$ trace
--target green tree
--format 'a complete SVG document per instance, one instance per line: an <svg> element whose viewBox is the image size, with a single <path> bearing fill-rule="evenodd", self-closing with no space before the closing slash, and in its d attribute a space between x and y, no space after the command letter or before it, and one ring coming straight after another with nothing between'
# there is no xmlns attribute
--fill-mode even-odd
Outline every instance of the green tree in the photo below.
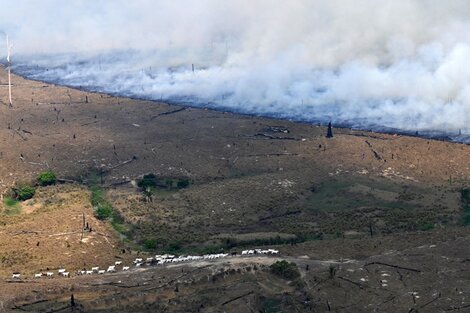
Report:
<svg viewBox="0 0 470 313"><path fill-rule="evenodd" d="M271 272L276 275L286 279L291 279L291 280L299 277L300 275L296 264L292 262L290 263L284 260L280 261L278 261L272 264L270 267Z"/></svg>
<svg viewBox="0 0 470 313"><path fill-rule="evenodd" d="M142 188L142 190L146 190L148 186L149 187L153 188L157 187L157 185L158 181L156 176L154 174L150 173L143 176L144 177L137 182L138 187Z"/></svg>

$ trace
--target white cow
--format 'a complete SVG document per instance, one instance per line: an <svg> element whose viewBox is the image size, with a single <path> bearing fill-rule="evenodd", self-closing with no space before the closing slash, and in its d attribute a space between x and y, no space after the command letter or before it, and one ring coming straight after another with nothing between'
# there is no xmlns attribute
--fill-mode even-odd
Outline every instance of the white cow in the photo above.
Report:
<svg viewBox="0 0 470 313"><path fill-rule="evenodd" d="M90 270L89 272L87 269L86 274L87 275L92 275L93 273L94 272Z"/></svg>
<svg viewBox="0 0 470 313"><path fill-rule="evenodd" d="M100 270L99 269L98 274L104 274L105 272L105 270Z"/></svg>
<svg viewBox="0 0 470 313"><path fill-rule="evenodd" d="M42 277L42 273L36 273L38 274L34 274L34 278L41 278Z"/></svg>
<svg viewBox="0 0 470 313"><path fill-rule="evenodd" d="M121 269L124 271L128 271L129 270L129 266L125 266Z"/></svg>
<svg viewBox="0 0 470 313"><path fill-rule="evenodd" d="M21 275L20 273L13 273L12 275L12 279L19 279Z"/></svg>
<svg viewBox="0 0 470 313"><path fill-rule="evenodd" d="M58 270L58 273L61 274L65 272L66 270L63 268L62 268Z"/></svg>
<svg viewBox="0 0 470 313"><path fill-rule="evenodd" d="M55 273L51 272L46 272L46 276L49 277L53 277L53 274Z"/></svg>
<svg viewBox="0 0 470 313"><path fill-rule="evenodd" d="M115 261L115 265L121 265L122 263L122 261Z"/></svg>
<svg viewBox="0 0 470 313"><path fill-rule="evenodd" d="M113 265L114 266L109 266L107 270L107 272L115 272L116 270L115 271L115 266Z"/></svg>
<svg viewBox="0 0 470 313"><path fill-rule="evenodd" d="M61 273L63 277L70 277L70 273L68 272L63 272Z"/></svg>
<svg viewBox="0 0 470 313"><path fill-rule="evenodd" d="M95 272L98 272L99 271L99 267L92 267L91 270Z"/></svg>

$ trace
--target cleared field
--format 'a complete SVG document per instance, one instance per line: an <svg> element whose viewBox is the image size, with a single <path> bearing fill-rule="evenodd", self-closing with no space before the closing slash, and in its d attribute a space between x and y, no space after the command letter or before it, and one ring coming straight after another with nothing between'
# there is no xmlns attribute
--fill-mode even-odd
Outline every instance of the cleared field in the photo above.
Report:
<svg viewBox="0 0 470 313"><path fill-rule="evenodd" d="M128 263L137 256L168 252L182 254L221 251L239 251L245 247L278 246L283 258L297 263L302 277L291 281L274 276L267 267L274 259L249 260L200 268L197 264L98 277L27 281L19 283L0 282L1 305L25 311L45 311L52 307L69 311L70 294L74 293L83 312L116 310L116 303L125 311L155 312L159 310L215 312L226 311L249 312L264 310L268 312L291 311L294 306L299 312L324 311L348 312L393 311L391 307L421 310L422 302L410 303L402 297L413 286L420 287L426 301L434 299L432 288L448 293L454 306L462 298L451 293L452 283L435 270L443 266L453 273L468 273L460 244L467 244L468 229L460 226L465 222L468 195L463 192L470 180L470 146L416 138L334 128L334 138L325 138L325 127L190 108L182 108L159 103L107 96L27 80L13 76L14 107L0 106L0 190L5 197L17 182L31 183L40 171L53 170L66 184L39 188L33 199L19 204L4 197L0 219L0 275L7 278L16 270L29 277L34 273L63 266L71 270L109 265L118 259ZM376 257L404 267L421 264L423 276L401 273L385 292L377 282L383 269L375 268L368 274L375 282L360 288L359 268ZM147 173L155 174L158 183L148 203L137 182ZM98 221L91 201L98 196L112 208L111 219ZM329 276L329 265L345 258L355 259L356 268L339 265L336 273L343 278ZM436 300L431 307L437 311L450 308L443 300ZM93 230L82 235L83 214ZM429 247L430 241L444 243L439 251ZM459 280L458 288L465 289L466 276ZM0 97L6 104L7 94L3 87ZM359 302L345 294L352 294L363 299ZM0 70L0 82L5 82L5 73ZM422 245L429 245L425 250L415 250ZM190 185L177 185L186 179Z"/></svg>

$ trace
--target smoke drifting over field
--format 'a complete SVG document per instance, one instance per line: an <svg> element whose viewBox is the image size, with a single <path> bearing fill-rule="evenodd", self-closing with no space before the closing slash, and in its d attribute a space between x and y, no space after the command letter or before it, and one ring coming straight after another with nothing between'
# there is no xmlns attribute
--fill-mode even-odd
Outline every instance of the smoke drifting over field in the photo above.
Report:
<svg viewBox="0 0 470 313"><path fill-rule="evenodd" d="M226 1L208 0L148 1L144 0L122 1L67 1L51 0L14 2L0 0L7 9L0 12L0 28L9 34L14 41L16 72L33 78L129 96L187 102L191 104L308 121L332 121L367 128L395 128L411 131L442 131L456 134L460 128L464 135L470 135L470 34L470 3L465 0L444 1L440 0L292 0L238 0Z"/></svg>

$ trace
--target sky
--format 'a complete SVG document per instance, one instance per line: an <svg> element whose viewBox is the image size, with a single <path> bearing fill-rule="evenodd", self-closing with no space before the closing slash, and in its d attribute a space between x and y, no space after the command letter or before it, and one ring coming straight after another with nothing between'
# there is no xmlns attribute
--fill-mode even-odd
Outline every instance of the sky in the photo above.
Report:
<svg viewBox="0 0 470 313"><path fill-rule="evenodd" d="M299 120L343 123L362 128L380 127L414 131L470 132L470 67L466 64L470 56L470 2L461 0L289 0L172 0L134 0L130 1L114 0L40 0L0 0L0 32L8 33L13 43L13 63L17 72L33 78L112 93L157 100L180 101L194 105ZM0 45L0 57L5 54Z"/></svg>

